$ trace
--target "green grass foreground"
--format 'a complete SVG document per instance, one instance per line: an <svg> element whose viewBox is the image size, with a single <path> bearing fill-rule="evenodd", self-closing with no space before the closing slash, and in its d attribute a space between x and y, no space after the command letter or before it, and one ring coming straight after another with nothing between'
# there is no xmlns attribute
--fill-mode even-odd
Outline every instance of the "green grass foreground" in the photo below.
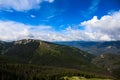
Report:
<svg viewBox="0 0 120 80"><path fill-rule="evenodd" d="M66 76L61 79L63 80L111 80L113 79L109 79L97 78L88 78L76 76L73 76L71 77Z"/></svg>

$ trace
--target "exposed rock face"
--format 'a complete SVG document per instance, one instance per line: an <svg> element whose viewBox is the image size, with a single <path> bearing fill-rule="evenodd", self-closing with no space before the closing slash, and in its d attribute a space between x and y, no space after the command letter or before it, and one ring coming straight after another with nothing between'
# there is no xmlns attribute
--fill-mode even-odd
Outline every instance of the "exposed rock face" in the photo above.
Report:
<svg viewBox="0 0 120 80"><path fill-rule="evenodd" d="M24 39L22 40L16 41L14 42L15 46L17 44L26 44L31 42L35 42L35 40L31 39Z"/></svg>

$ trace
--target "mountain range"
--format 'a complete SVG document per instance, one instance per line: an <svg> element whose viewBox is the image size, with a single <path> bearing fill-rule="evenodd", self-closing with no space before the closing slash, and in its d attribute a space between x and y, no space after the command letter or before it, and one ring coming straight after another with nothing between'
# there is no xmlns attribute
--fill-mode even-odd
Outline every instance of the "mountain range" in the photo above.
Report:
<svg viewBox="0 0 120 80"><path fill-rule="evenodd" d="M60 79L64 80L63 78L66 76L80 76L88 78L93 78L97 77L102 78L115 78L119 79L119 78L118 74L117 74L117 78L116 76L116 73L120 72L116 71L115 70L119 69L120 65L120 59L117 55L119 54L107 54L95 55L85 50L84 52L83 49L84 48L77 48L70 45L69 46L63 43L54 43L39 40L29 39L24 39L22 40L15 41L11 42L8 42L0 41L0 74L1 80L8 80L13 79L11 80L16 80L16 78L19 80L62 80ZM97 48L102 48L102 49L108 46L109 45L111 45L111 49L114 45L116 50L117 49L118 49L117 53L118 52L120 47L118 44L120 44L119 40L118 42L105 43L100 43L103 44L98 47L98 43L100 42L95 42L89 43L91 42L85 43L83 41L82 47L85 46L83 47L89 48L89 47L97 45ZM115 75L113 75L113 71L114 73L115 71ZM79 45L81 44L76 44Z"/></svg>
<svg viewBox="0 0 120 80"><path fill-rule="evenodd" d="M66 41L62 42L56 42L54 43L61 44L69 46L72 46L80 49L92 54L99 55L105 53L120 54L120 41Z"/></svg>

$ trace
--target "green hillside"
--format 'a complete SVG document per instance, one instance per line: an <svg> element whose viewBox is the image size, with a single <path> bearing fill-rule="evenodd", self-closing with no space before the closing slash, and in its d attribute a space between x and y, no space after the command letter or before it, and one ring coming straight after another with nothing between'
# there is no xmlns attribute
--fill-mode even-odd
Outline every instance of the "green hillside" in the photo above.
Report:
<svg viewBox="0 0 120 80"><path fill-rule="evenodd" d="M115 80L119 80L120 78L120 55L118 54L113 54L105 53L107 54L102 54L99 56L98 56L92 60L92 63L96 65L101 68L105 68L108 72L116 78L118 78Z"/></svg>
<svg viewBox="0 0 120 80"><path fill-rule="evenodd" d="M12 42L10 46L5 49L2 50L2 52L1 56L5 56L10 57L13 59L16 59L20 62L34 64L44 65L53 66L75 67L79 68L86 67L90 66L91 68L91 63L90 63L92 58L95 56L91 54L89 54L79 49L72 47L65 46L63 45L59 45L47 42L37 40L33 40L29 39L30 40L22 40L14 42Z"/></svg>
<svg viewBox="0 0 120 80"><path fill-rule="evenodd" d="M92 60L95 56L86 52L83 51L77 48L65 46L43 41L30 39L23 39L25 40L21 40L12 42L1 42L0 45L0 53L1 51L0 60L0 65L1 65L0 69L1 79L3 76L3 80L6 76L11 79L12 77L9 76L16 76L18 80L22 79L18 77L24 77L28 80L29 76L32 76L32 80L35 76L35 78L39 78L35 80L41 80L42 76L48 76L50 77L48 78L53 78L49 76L56 76L56 75L62 77L71 75L69 76L82 76L91 78L92 77L99 77L106 78L110 77L109 73L104 69L96 67L95 65L91 63ZM50 80L47 78L43 77L47 80ZM47 68L45 67L46 65L47 67ZM49 70L46 69L50 68L49 69ZM59 78L55 79L57 80ZM22 71L23 69L23 73ZM44 80L43 78L42 80ZM41 75L42 74L44 75Z"/></svg>

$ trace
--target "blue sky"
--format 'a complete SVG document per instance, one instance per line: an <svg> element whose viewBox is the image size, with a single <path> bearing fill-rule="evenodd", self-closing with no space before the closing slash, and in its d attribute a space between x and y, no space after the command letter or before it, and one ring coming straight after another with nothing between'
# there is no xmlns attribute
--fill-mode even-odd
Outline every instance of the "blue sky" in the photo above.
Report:
<svg viewBox="0 0 120 80"><path fill-rule="evenodd" d="M120 31L119 33L120 27L120 0L0 0L0 40L8 41L9 40L17 40L27 38L32 38L44 40L49 41L70 41L83 40L87 41L92 40L92 41L115 40L120 40Z"/></svg>

